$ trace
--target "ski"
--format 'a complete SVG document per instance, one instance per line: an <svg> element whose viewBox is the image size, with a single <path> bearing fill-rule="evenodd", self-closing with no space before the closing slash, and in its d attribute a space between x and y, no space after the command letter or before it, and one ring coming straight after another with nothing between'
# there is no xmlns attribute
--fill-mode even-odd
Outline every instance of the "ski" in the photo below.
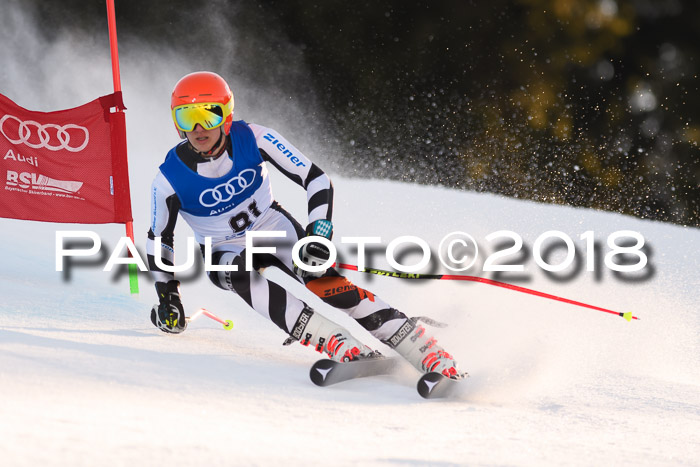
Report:
<svg viewBox="0 0 700 467"><path fill-rule="evenodd" d="M373 357L350 362L338 362L328 359L319 360L311 367L310 374L311 381L318 386L326 386L357 378L390 374L397 364L397 358L377 357Z"/></svg>
<svg viewBox="0 0 700 467"><path fill-rule="evenodd" d="M400 359L393 357L373 357L350 362L338 362L328 359L321 359L314 363L310 370L310 378L313 383L319 386L327 386L358 378L391 374L395 369ZM457 380L446 377L440 373L432 372L422 375L417 384L418 393L424 398L429 399L450 397L458 387L459 380L466 378L466 374Z"/></svg>
<svg viewBox="0 0 700 467"><path fill-rule="evenodd" d="M423 375L419 380L417 384L418 393L424 398L428 399L449 397L458 387L459 383L466 375L459 379L452 379L445 376L440 373L432 372Z"/></svg>

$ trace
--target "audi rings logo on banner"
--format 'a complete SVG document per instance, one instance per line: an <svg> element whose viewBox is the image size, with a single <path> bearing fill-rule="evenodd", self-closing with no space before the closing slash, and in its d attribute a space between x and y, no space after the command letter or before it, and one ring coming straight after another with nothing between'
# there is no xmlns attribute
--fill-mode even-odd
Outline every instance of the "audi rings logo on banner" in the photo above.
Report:
<svg viewBox="0 0 700 467"><path fill-rule="evenodd" d="M212 207L229 201L236 195L241 193L251 186L256 176L256 171L250 168L242 171L236 176L225 182L213 188L204 190L200 195L199 200L201 205L205 207Z"/></svg>
<svg viewBox="0 0 700 467"><path fill-rule="evenodd" d="M29 147L34 149L45 148L52 151L66 150L72 152L78 152L83 150L87 145L89 141L89 133L87 128L74 124L68 124L61 126L54 124L41 124L35 121L23 121L12 115L6 114L0 120L0 132L11 144L18 144L22 143ZM6 131L6 121L10 119L15 120L19 124L16 137L11 137ZM71 141L70 129L75 129L83 132L85 136L82 144L78 145L79 141ZM35 132L38 138L38 143L31 137ZM56 130L55 139L52 135L49 129Z"/></svg>

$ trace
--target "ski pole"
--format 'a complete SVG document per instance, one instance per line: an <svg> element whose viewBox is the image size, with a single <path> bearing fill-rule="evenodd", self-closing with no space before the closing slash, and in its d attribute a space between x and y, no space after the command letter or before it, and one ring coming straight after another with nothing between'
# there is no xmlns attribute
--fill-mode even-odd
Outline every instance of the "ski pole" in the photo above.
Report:
<svg viewBox="0 0 700 467"><path fill-rule="evenodd" d="M207 310L203 308L201 308L191 316L186 318L187 322L191 322L197 319L199 316L204 315L215 321L221 323L226 330L231 330L233 327L233 322L230 320L223 320Z"/></svg>
<svg viewBox="0 0 700 467"><path fill-rule="evenodd" d="M549 299L599 311L620 316L629 321L633 319L638 320L641 319L633 315L632 312L620 312L576 301L527 288L476 276L460 275L424 274L416 274L398 273L379 269L369 268L360 271L356 265L336 263L334 267L382 276L394 277L405 279L417 279L452 280L477 282L500 287Z"/></svg>

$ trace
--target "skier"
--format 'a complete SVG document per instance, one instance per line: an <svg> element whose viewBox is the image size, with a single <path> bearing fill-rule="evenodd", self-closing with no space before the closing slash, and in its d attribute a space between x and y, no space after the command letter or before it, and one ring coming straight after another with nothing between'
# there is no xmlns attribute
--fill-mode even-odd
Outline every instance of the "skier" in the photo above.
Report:
<svg viewBox="0 0 700 467"><path fill-rule="evenodd" d="M453 378L460 376L456 362L417 321L390 306L373 293L356 286L331 267L324 272L310 273L296 266L292 259L291 245L304 236L332 237L333 188L328 176L295 147L274 130L256 124L233 120L234 98L226 81L215 73L202 71L186 75L175 84L171 99L172 118L183 141L169 151L152 184L151 201L152 221L147 243L148 261L160 302L151 309L151 321L163 332L179 333L185 330L187 324L177 281L173 274L158 267L154 259L156 237L161 237L160 254L164 265L174 265L173 235L178 213L188 222L201 246L208 236L212 242L212 266L237 266L237 271L208 271L209 278L218 287L238 294L256 311L270 320L290 336L288 342L298 341L328 355L333 361L350 361L379 355L351 335L344 327L326 318L279 285L261 276L258 271L269 266L275 266L302 283L326 303L347 313L375 337L395 350L421 372L438 372ZM274 200L268 175L268 163L306 190L308 202L308 224L306 230ZM245 234L250 231L285 231L290 245L276 244L276 253L253 254L250 271L246 262ZM301 248L299 256L306 265L317 266L326 262L331 252L323 243L311 242Z"/></svg>

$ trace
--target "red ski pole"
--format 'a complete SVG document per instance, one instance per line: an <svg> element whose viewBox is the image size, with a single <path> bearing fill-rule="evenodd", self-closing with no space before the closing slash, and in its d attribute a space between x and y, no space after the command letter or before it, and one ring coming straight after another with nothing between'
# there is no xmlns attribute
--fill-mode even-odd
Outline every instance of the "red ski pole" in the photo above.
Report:
<svg viewBox="0 0 700 467"><path fill-rule="evenodd" d="M576 301L527 288L476 276L458 275L424 274L416 274L398 273L379 269L369 268L359 271L356 265L337 263L333 267L367 273L405 279L455 280L477 282L509 289L512 290L566 303L607 313L617 315L629 321L640 319L629 312L620 312Z"/></svg>
<svg viewBox="0 0 700 467"><path fill-rule="evenodd" d="M203 315L209 317L209 318L222 324L225 330L231 330L233 327L233 322L230 320L223 320L207 310L203 308L201 308L191 316L186 318L188 322L196 320L199 316Z"/></svg>

